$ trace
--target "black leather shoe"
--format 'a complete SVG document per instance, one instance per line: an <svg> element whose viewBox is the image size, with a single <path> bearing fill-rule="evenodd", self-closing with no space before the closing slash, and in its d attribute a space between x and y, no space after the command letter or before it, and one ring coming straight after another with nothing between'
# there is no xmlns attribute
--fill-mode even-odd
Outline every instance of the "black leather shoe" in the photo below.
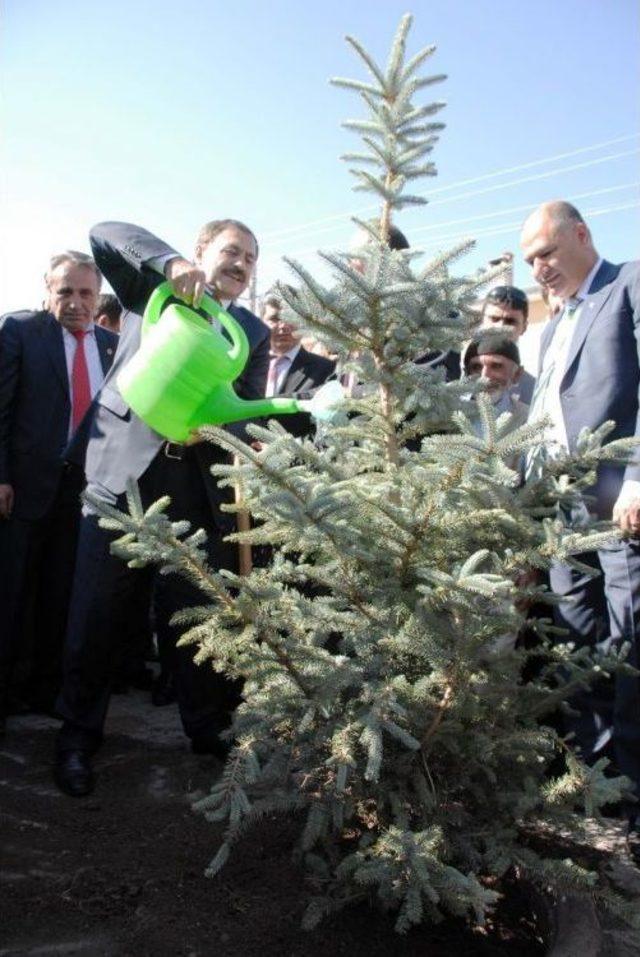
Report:
<svg viewBox="0 0 640 957"><path fill-rule="evenodd" d="M154 682L151 688L151 700L153 705L157 707L163 707L171 704L175 702L177 697L174 684L173 676L170 674L161 674Z"/></svg>
<svg viewBox="0 0 640 957"><path fill-rule="evenodd" d="M70 796L81 797L91 794L94 788L94 778L89 757L85 751L75 750L60 753L57 757L54 772L54 780L59 789Z"/></svg>

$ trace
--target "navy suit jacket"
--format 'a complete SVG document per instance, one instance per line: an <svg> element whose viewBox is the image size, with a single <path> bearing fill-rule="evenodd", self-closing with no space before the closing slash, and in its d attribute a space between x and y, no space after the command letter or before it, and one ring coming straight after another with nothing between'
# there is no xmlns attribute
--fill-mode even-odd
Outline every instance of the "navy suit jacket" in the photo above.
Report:
<svg viewBox="0 0 640 957"><path fill-rule="evenodd" d="M607 441L622 437L640 436L639 400L640 382L640 261L617 265L603 261L593 281L588 295L581 306L560 388L560 398L570 451L575 451L578 437L584 426L593 430L608 420L613 420L617 426ZM600 467L594 489L599 517L609 519L624 479L640 480L640 457L637 452L629 465L623 466L605 464ZM559 315L545 329L541 340L540 369L559 322Z"/></svg>
<svg viewBox="0 0 640 957"><path fill-rule="evenodd" d="M53 502L63 470L62 454L67 444L71 406L62 328L53 315L46 311L36 312L23 311L4 316L0 329L0 483L13 485L15 497L13 513L17 518L36 520L42 517ZM118 336L97 325L94 331L104 374L108 371L116 351Z"/></svg>
<svg viewBox="0 0 640 957"><path fill-rule="evenodd" d="M94 493L112 503L125 489L128 478L139 479L166 440L133 413L120 393L117 382L119 372L139 348L142 314L151 293L164 279L149 263L160 257L181 255L142 228L124 223L110 222L97 225L90 233L91 245L96 262L116 293L126 312L122 315L120 339L114 362L98 396L86 442L70 447L69 458L74 461L84 461L87 483ZM263 398L269 363L269 330L257 317L243 307L231 306L230 311L243 327L249 341L250 353L245 369L234 385L236 392L244 399ZM224 460L221 451L209 442L195 445L195 453L203 474L216 519L221 518L214 506L223 500L209 474L211 463ZM241 434L241 424L235 423L231 430Z"/></svg>

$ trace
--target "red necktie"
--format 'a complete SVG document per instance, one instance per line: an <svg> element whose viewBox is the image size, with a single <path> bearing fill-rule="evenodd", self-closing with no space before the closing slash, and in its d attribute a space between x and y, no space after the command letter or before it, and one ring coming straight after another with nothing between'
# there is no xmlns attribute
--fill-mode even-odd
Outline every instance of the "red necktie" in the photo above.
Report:
<svg viewBox="0 0 640 957"><path fill-rule="evenodd" d="M77 343L73 359L71 380L72 396L72 431L75 431L88 409L92 400L89 376L84 345L84 341L86 334L85 330L72 331Z"/></svg>

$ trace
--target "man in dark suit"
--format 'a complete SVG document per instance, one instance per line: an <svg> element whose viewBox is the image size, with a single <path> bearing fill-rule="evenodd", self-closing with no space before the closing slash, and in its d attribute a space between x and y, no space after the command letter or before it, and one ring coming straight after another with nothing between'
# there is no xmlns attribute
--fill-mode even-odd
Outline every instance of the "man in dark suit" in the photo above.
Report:
<svg viewBox="0 0 640 957"><path fill-rule="evenodd" d="M289 396L310 393L326 382L334 372L336 364L333 360L309 351L301 345L299 333L295 327L282 318L282 299L275 293L270 292L264 297L261 316L270 330L270 362L266 390L266 396L284 395ZM279 420L286 430L299 437L309 434L312 429L311 419L308 413L298 413L292 415L284 416Z"/></svg>
<svg viewBox="0 0 640 957"><path fill-rule="evenodd" d="M17 659L31 670L21 693L36 710L50 710L60 687L62 649L76 546L83 472L63 464L63 450L78 427L111 364L118 337L92 323L102 277L92 259L82 253L68 252L53 257L46 275L47 308L37 312L24 311L4 316L0 332L0 505L1 601L3 624L0 640L0 719L8 709L9 688Z"/></svg>
<svg viewBox="0 0 640 957"><path fill-rule="evenodd" d="M541 461L567 450L574 453L582 428L594 429L611 419L617 424L610 438L640 436L639 400L640 378L640 262L613 265L600 258L581 214L569 203L558 201L543 204L525 222L520 243L536 280L565 305L546 327L542 337L538 377L530 411L530 422L548 416L552 423L544 444L530 452L527 461L527 475L535 476ZM629 662L638 668L640 633L640 456L636 453L628 465L605 464L600 467L589 500L564 518L578 524L589 508L601 519L613 519L627 536L623 540L597 552L578 556L600 572L600 576L592 579L562 563L554 565L550 578L552 590L569 599L556 609L557 623L569 630L569 638L580 645L613 649L628 641L630 645ZM569 721L585 759L593 761L607 748L613 753L618 770L632 779L640 797L640 684L636 676L618 675L614 682L603 682L573 699L580 716Z"/></svg>
<svg viewBox="0 0 640 957"><path fill-rule="evenodd" d="M234 527L230 516L219 511L226 496L209 473L211 464L223 460L221 451L209 443L177 445L165 441L132 412L118 389L118 374L140 346L141 315L154 288L167 277L177 297L197 308L206 289L239 320L249 340L250 358L235 387L239 395L249 400L263 396L269 360L267 328L254 314L231 303L246 289L257 258L257 241L247 226L231 219L208 222L198 235L193 264L142 228L122 223L102 223L91 231L91 242L96 260L124 307L119 344L112 370L99 394L84 456L88 490L103 500L126 508L124 493L128 480L136 479L145 507L163 495L171 496L170 516L206 530L208 559L212 568L236 569L236 549L222 539ZM195 753L224 754L224 745L217 733L226 727L239 696L238 686L213 671L210 664L195 666L193 647L175 648L179 632L168 623L175 610L203 602L202 596L178 575L159 576L156 568L132 569L109 552L114 535L99 527L96 515L83 514L66 648L64 683L57 707L65 721L58 737L55 781L64 792L80 797L94 789L90 758L101 742L110 693L114 653L119 636L126 633L130 609L141 593L154 597L158 640L171 662L182 721ZM84 449L75 447L71 454L81 459Z"/></svg>

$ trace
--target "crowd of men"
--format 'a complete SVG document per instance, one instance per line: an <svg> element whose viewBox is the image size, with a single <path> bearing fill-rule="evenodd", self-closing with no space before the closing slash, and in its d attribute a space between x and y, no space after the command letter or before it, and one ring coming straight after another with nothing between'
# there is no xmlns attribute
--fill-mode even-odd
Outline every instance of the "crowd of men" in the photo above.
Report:
<svg viewBox="0 0 640 957"><path fill-rule="evenodd" d="M259 253L257 238L244 223L226 218L203 225L190 260L144 229L124 223L101 223L89 235L94 258L73 251L54 256L47 271L45 308L8 314L0 320L0 593L3 618L0 642L0 731L8 715L21 708L55 713L63 720L56 743L55 780L61 791L78 798L94 790L92 758L100 745L122 643L148 630L151 613L163 671L172 681L184 729L194 751L223 757L228 746L224 735L241 692L237 683L193 662L192 650L178 645L172 613L200 601L193 587L174 575L160 576L154 568L132 569L109 552L113 534L100 527L94 510L79 499L84 487L97 499L124 508L127 480L136 479L145 507L162 495L171 496L170 516L206 530L208 560L213 568L237 569L237 553L225 539L233 520L221 507L228 493L217 486L209 470L224 454L213 445L196 440L183 445L167 442L133 413L118 389L118 374L140 346L142 314L153 290L167 279L177 299L198 307L206 290L234 315L249 339L249 359L234 388L242 398L309 393L337 374L334 360L304 346L295 327L283 318L281 297L272 292L262 299L262 320L236 302L248 286ZM582 428L616 422L612 438L640 436L640 263L613 265L600 258L581 214L567 202L542 204L524 223L521 239L523 255L548 301L550 317L544 329L537 378L523 369L517 342L527 328L529 303L526 294L513 286L496 286L485 298L476 335L460 355L453 352L416 357L416 362L445 367L447 378L482 376L497 412L510 411L514 426L547 416L552 424L544 441L521 462L522 480L538 474L544 460L576 449ZM551 570L550 585L565 600L555 608L556 619L576 644L609 650L628 642L630 663L637 666L640 619L640 454L627 463L600 466L591 498L563 516L568 523L584 524L587 510L620 526L622 539L580 559L600 573L595 578L558 561ZM623 673L577 695L566 727L589 763L606 753L640 792L640 682L634 674ZM297 436L311 434L310 419L300 414L281 420ZM394 226L389 245L402 251L409 243ZM99 294L103 275L116 295ZM632 805L627 812L632 832L637 824ZM228 427L243 435L243 424Z"/></svg>

